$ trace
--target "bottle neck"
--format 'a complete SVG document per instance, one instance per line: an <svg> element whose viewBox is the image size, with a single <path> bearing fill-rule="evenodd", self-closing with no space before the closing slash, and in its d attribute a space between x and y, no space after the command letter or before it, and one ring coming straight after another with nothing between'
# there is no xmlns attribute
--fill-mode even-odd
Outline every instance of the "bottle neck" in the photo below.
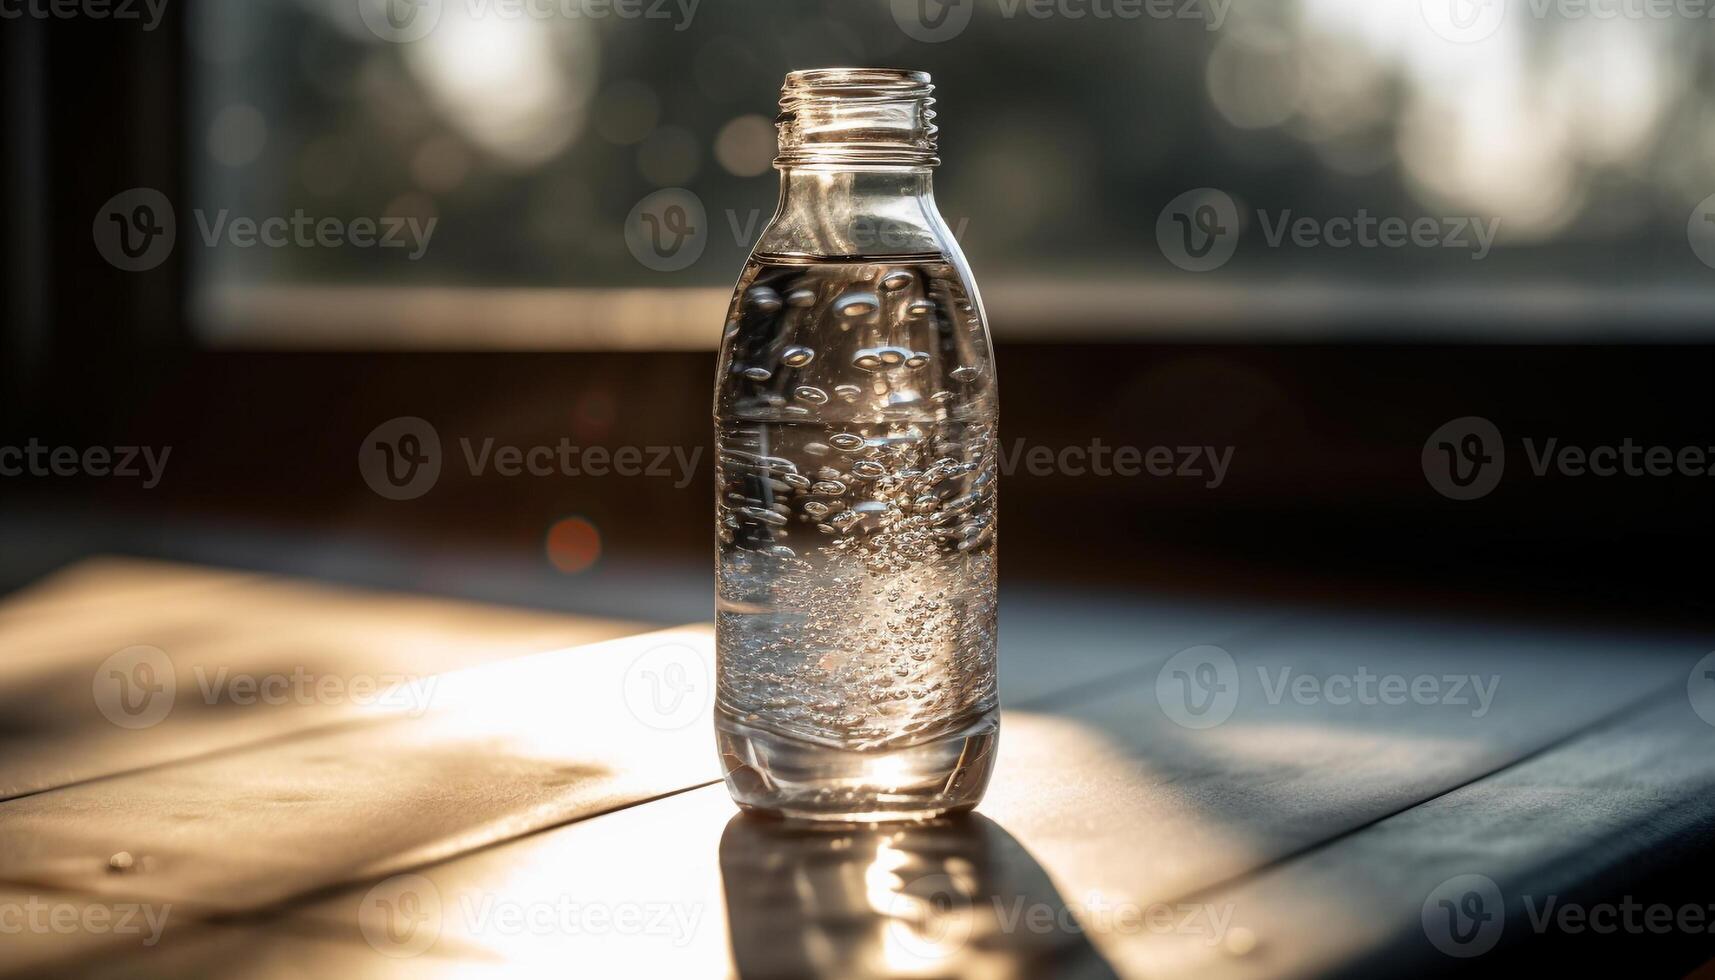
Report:
<svg viewBox="0 0 1715 980"><path fill-rule="evenodd" d="M933 86L924 73L893 69L819 69L790 73L782 90L777 167L782 174L777 212L757 245L756 252L787 256L832 257L949 254L950 238L935 206L930 172L937 163Z"/></svg>
<svg viewBox="0 0 1715 980"><path fill-rule="evenodd" d="M782 168L779 202L773 219L759 241L756 250L763 253L817 257L938 254L945 252L944 225L935 206L930 171L926 168L862 169Z"/></svg>

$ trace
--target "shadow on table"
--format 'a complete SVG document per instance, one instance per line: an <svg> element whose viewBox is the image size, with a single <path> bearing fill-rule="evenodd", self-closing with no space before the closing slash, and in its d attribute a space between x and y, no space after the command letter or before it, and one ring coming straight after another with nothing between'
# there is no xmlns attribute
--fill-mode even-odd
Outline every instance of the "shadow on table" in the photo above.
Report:
<svg viewBox="0 0 1715 980"><path fill-rule="evenodd" d="M1112 978L1115 972L1089 943L1081 926L1042 868L1012 836L986 817L970 815L918 824L822 829L739 815L728 824L720 843L720 858L736 971L742 978L827 976L922 977L1027 977Z"/></svg>

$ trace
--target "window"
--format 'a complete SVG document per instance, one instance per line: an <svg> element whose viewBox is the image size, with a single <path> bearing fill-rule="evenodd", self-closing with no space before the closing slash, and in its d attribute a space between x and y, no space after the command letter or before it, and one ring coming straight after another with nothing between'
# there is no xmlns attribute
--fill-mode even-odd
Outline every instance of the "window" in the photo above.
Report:
<svg viewBox="0 0 1715 980"><path fill-rule="evenodd" d="M721 0L247 0L203 5L194 15L193 208L195 307L204 335L217 343L301 346L713 347L730 284L774 204L772 109L782 75L799 66L870 63L923 67L937 78L942 128L939 200L984 283L997 337L1282 335L1579 337L1595 327L1633 338L1700 329L1715 280L1715 96L1706 65L1715 37L1691 0L1671 5L1377 0ZM700 251L680 269L639 261L624 233L652 193L681 187L700 208L673 212L675 241Z"/></svg>

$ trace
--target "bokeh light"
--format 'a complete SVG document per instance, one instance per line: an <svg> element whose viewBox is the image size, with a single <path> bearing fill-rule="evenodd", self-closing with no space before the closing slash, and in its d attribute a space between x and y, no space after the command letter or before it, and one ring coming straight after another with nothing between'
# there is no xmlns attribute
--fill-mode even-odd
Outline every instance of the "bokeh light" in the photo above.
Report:
<svg viewBox="0 0 1715 980"><path fill-rule="evenodd" d="M546 540L546 553L551 564L560 572L566 574L578 574L587 570L599 560L602 549L601 537L597 528L585 518L574 516L556 521L549 529Z"/></svg>

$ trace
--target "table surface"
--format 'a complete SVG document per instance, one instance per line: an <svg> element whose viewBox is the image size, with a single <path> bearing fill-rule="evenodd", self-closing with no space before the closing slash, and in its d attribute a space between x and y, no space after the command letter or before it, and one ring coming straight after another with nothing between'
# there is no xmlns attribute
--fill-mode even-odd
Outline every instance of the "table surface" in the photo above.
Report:
<svg viewBox="0 0 1715 980"><path fill-rule="evenodd" d="M713 658L711 629L537 612L188 565L113 558L82 561L0 601L0 973L23 976L907 976L1298 976L1448 968L1544 939L1535 898L1636 876L1663 861L1709 854L1715 806L1715 688L1710 637L1561 630L1439 618L1179 601L1027 596L1002 604L1002 745L990 794L973 817L906 826L814 830L738 816L720 783L708 716Z"/></svg>

